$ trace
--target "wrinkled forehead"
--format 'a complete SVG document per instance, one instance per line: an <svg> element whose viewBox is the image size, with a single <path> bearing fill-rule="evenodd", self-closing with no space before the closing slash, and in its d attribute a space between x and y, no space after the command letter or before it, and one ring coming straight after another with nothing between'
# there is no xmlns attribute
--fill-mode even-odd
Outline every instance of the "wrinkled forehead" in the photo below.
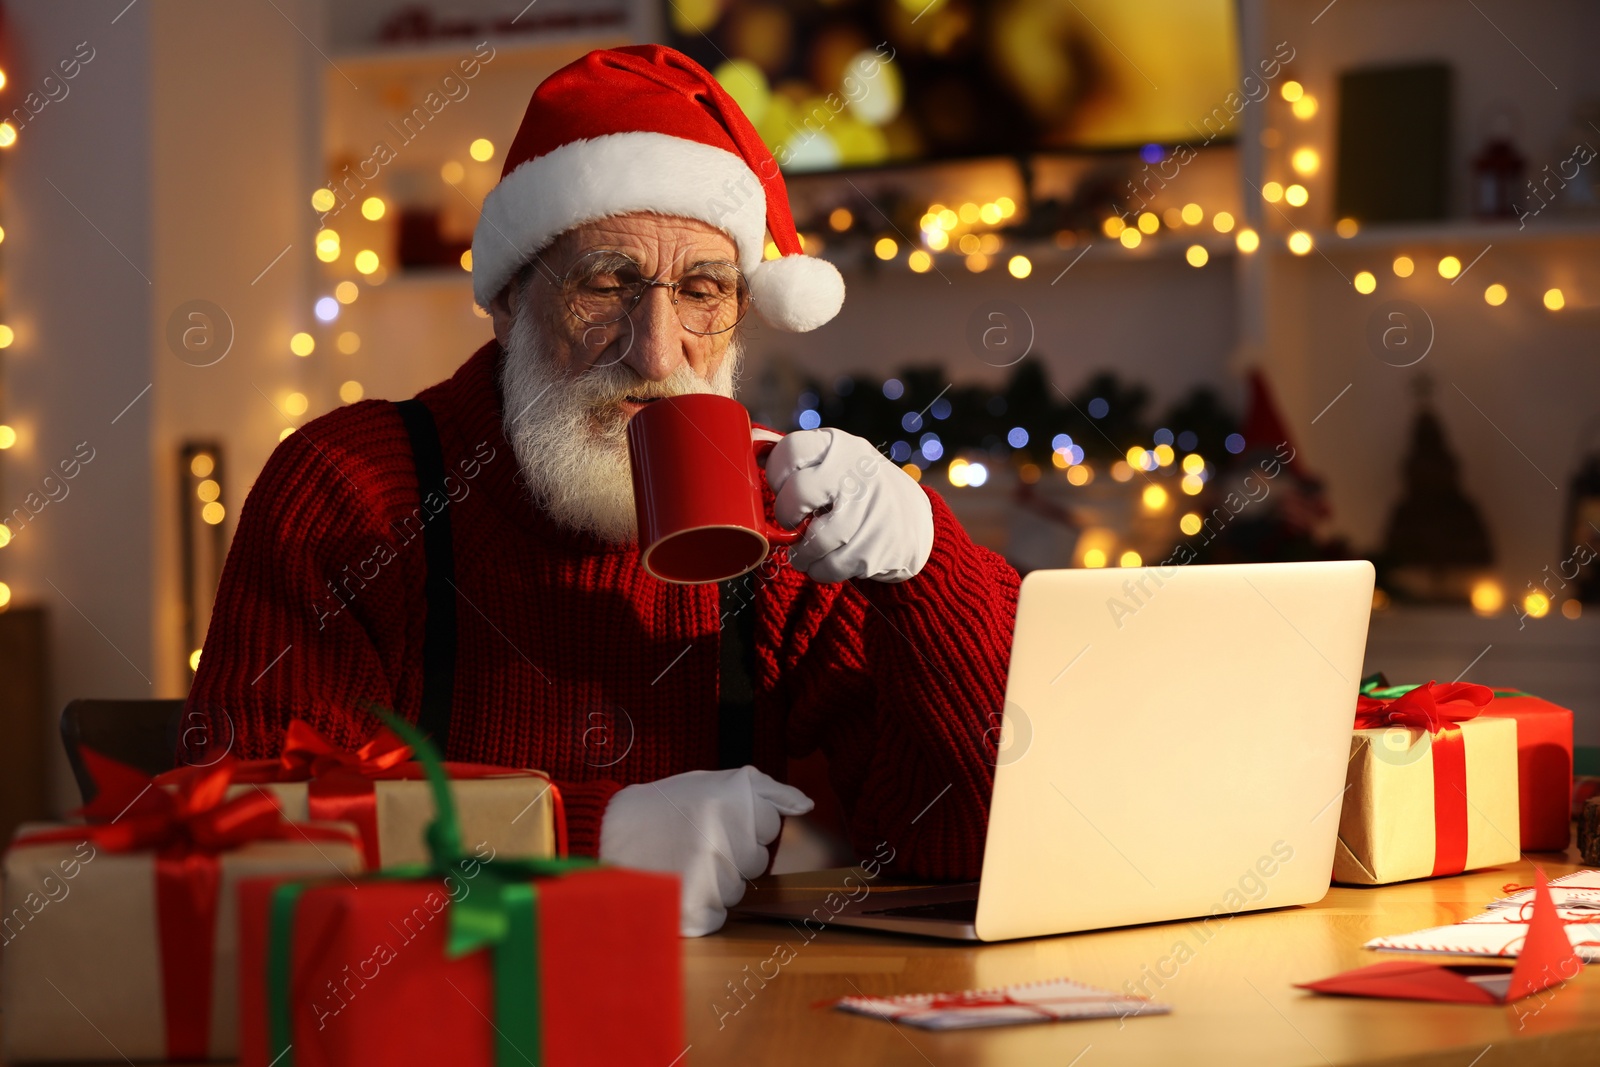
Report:
<svg viewBox="0 0 1600 1067"><path fill-rule="evenodd" d="M560 233L540 255L557 273L563 272L584 253L601 248L615 249L622 252L638 263L646 275L674 274L695 263L719 260L737 262L736 246L727 234L701 221L652 213L637 212L616 215L583 223Z"/></svg>

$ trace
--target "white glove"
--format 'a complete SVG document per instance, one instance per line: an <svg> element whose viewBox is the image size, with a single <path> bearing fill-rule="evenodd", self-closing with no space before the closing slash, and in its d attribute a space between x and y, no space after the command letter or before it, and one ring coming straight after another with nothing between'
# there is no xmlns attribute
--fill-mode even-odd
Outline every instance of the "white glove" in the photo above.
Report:
<svg viewBox="0 0 1600 1067"><path fill-rule="evenodd" d="M765 464L766 477L776 495L775 515L779 523L792 528L807 515L827 507L829 511L813 517L804 538L788 551L791 564L817 582L838 582L850 578L867 578L884 582L900 582L917 574L931 555L934 533L931 503L919 484L862 438L834 428L791 432L774 446Z"/></svg>
<svg viewBox="0 0 1600 1067"><path fill-rule="evenodd" d="M702 936L722 927L727 909L741 899L747 880L763 874L770 860L766 846L779 836L782 815L796 816L810 812L814 803L796 788L780 783L752 766L727 770L686 772L654 782L626 786L611 797L602 823L599 856L603 861L637 869L677 873L681 876L680 927L683 936Z"/></svg>

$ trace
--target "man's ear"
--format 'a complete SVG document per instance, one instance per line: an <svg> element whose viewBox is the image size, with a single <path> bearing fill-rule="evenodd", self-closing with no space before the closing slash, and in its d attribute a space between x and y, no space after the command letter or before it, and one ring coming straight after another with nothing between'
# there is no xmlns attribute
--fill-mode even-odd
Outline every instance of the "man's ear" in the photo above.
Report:
<svg viewBox="0 0 1600 1067"><path fill-rule="evenodd" d="M526 278L520 270L491 300L487 309L490 313L496 338L502 350L506 349L515 313L511 307L511 294Z"/></svg>

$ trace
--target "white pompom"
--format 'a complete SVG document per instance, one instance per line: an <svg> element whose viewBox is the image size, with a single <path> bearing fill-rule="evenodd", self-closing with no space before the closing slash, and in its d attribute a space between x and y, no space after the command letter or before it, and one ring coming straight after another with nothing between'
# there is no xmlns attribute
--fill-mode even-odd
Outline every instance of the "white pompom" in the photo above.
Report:
<svg viewBox="0 0 1600 1067"><path fill-rule="evenodd" d="M844 281L837 268L829 261L802 254L797 254L764 261L751 271L750 283L756 309L763 319L776 328L792 332L807 332L829 322L840 311L845 295Z"/></svg>

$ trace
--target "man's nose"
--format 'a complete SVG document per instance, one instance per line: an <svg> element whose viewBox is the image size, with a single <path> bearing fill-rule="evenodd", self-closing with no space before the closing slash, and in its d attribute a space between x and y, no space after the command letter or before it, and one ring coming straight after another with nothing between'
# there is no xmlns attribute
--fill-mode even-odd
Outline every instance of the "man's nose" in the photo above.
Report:
<svg viewBox="0 0 1600 1067"><path fill-rule="evenodd" d="M684 331L676 309L672 304L673 290L663 286L653 286L647 289L630 316L633 334L632 343L624 361L642 377L651 381L664 381L686 361L683 345Z"/></svg>

